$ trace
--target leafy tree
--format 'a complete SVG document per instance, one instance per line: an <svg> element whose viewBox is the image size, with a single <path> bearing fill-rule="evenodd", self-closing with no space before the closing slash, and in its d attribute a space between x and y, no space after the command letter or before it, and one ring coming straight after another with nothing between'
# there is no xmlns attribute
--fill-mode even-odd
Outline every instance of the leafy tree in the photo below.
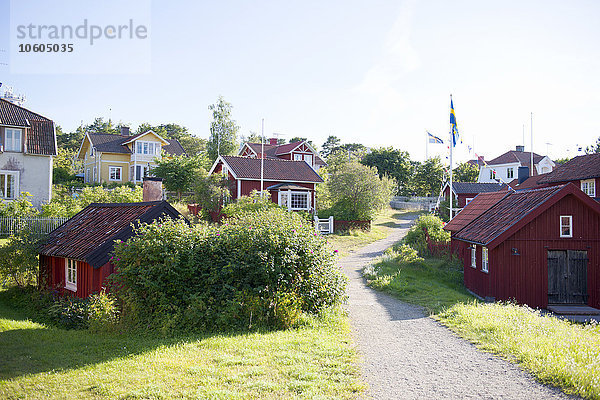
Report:
<svg viewBox="0 0 600 400"><path fill-rule="evenodd" d="M349 220L372 220L376 213L388 205L394 192L396 184L394 180L384 176L380 178L376 169L361 164L354 159L338 166L329 176L326 184L327 196L332 205L331 209L326 212L338 219Z"/></svg>
<svg viewBox="0 0 600 400"><path fill-rule="evenodd" d="M416 195L423 196L438 196L444 176L444 168L439 157L434 157L416 165L413 181L413 189Z"/></svg>
<svg viewBox="0 0 600 400"><path fill-rule="evenodd" d="M77 154L77 151L70 148L63 148L59 147L56 156L53 161L53 184L61 184L70 182L76 179L75 175L83 170L83 162L76 158Z"/></svg>
<svg viewBox="0 0 600 400"><path fill-rule="evenodd" d="M558 159L552 161L554 161L554 162L557 166L562 165L568 162L572 158L566 157Z"/></svg>
<svg viewBox="0 0 600 400"><path fill-rule="evenodd" d="M587 147L585 151L586 151L587 154L598 153L600 153L600 137L599 137L596 142L596 143L592 145Z"/></svg>
<svg viewBox="0 0 600 400"><path fill-rule="evenodd" d="M453 180L457 182L476 182L478 178L479 174L479 169L474 163L465 162L458 165L453 171Z"/></svg>
<svg viewBox="0 0 600 400"><path fill-rule="evenodd" d="M322 146L321 155L325 158L327 158L332 152L340 147L341 141L337 136L330 135L327 139L323 144Z"/></svg>
<svg viewBox="0 0 600 400"><path fill-rule="evenodd" d="M112 189L106 189L101 186L91 186L85 187L79 192L73 195L65 188L57 184L57 189L53 199L50 203L42 205L42 211L41 215L45 217L71 217L87 206L92 203L118 203L141 202L143 195L142 187L136 185L132 188L127 185L118 186Z"/></svg>
<svg viewBox="0 0 600 400"><path fill-rule="evenodd" d="M120 134L120 126L113 125L111 120L106 121L101 117L96 117L94 122L90 124L83 127L84 135L86 132L93 133L103 133L116 134Z"/></svg>
<svg viewBox="0 0 600 400"><path fill-rule="evenodd" d="M250 143L261 143L263 139L261 135L256 132L252 131L250 131L248 136L244 137L242 137L243 142Z"/></svg>
<svg viewBox="0 0 600 400"><path fill-rule="evenodd" d="M413 166L410 161L410 157L407 152L390 147L386 148L375 149L362 157L361 163L368 166L377 168L380 177L387 176L394 178L397 184L396 193L400 195L406 195L410 194L410 189L413 170Z"/></svg>
<svg viewBox="0 0 600 400"><path fill-rule="evenodd" d="M215 174L209 175L205 174L197 179L194 186L194 193L195 202L200 205L204 212L218 212L226 202L230 195L229 181L223 174Z"/></svg>
<svg viewBox="0 0 600 400"><path fill-rule="evenodd" d="M231 155L236 153L237 149L237 134L240 127L236 125L235 121L231 119L232 109L232 105L224 100L223 96L219 96L217 103L209 106L209 110L211 110L213 115L213 119L211 123L210 132L210 138L207 144L207 149L210 161L213 162L217 158L219 154L226 155Z"/></svg>
<svg viewBox="0 0 600 400"><path fill-rule="evenodd" d="M64 132L60 126L56 126L56 131L57 145L59 150L64 149L73 151L77 151L81 145L82 142L85 135L84 129L82 127L78 127L74 132Z"/></svg>
<svg viewBox="0 0 600 400"><path fill-rule="evenodd" d="M19 197L9 202L5 203L0 202L0 216L13 217L30 217L37 216L39 212L32 204L28 198L34 197L28 192L21 192Z"/></svg>
<svg viewBox="0 0 600 400"><path fill-rule="evenodd" d="M39 271L38 252L46 237L45 235L36 234L29 230L22 230L19 234L10 236L6 244L0 247L0 281L12 280L17 286L22 288L28 285L37 285L37 279L39 275Z"/></svg>
<svg viewBox="0 0 600 400"><path fill-rule="evenodd" d="M178 200L181 200L182 192L191 191L195 181L198 177L202 168L202 163L200 158L196 157L188 157L183 155L181 156L174 156L170 158L165 157L156 161L157 166L152 169L152 172L155 176L163 178L163 184L168 191L177 192Z"/></svg>

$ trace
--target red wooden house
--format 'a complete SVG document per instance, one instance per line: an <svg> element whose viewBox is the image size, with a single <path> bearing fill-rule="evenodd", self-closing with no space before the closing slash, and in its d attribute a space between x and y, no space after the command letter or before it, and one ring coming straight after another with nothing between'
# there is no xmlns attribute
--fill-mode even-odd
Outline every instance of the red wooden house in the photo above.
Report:
<svg viewBox="0 0 600 400"><path fill-rule="evenodd" d="M271 195L272 201L292 211L304 210L309 211L314 210L316 200L315 185L324 181L313 168L304 160L298 161L267 157L263 159L237 156L219 156L213 165L209 173L220 173L225 175L229 178L231 198L235 199L252 194L252 190L267 190ZM263 185L261 189L261 167L263 171Z"/></svg>
<svg viewBox="0 0 600 400"><path fill-rule="evenodd" d="M600 153L594 153L575 157L551 172L540 177L536 183L539 185L544 185L548 186L569 183L573 183L589 196L600 202Z"/></svg>
<svg viewBox="0 0 600 400"><path fill-rule="evenodd" d="M550 304L586 304L593 307L600 307L600 205L573 184L529 190L508 192L494 203L495 199L489 198L487 204L478 204L485 210L468 222L468 213L462 227L459 220L455 227L449 224L455 249L463 261L465 286L479 296L493 300L514 300L532 307L545 308ZM477 205L476 199L473 204L469 204L459 215Z"/></svg>
<svg viewBox="0 0 600 400"><path fill-rule="evenodd" d="M297 161L304 161L317 171L326 164L320 157L317 151L306 141L301 141L284 144L278 144L276 138L271 138L268 143L263 144L257 143L244 143L241 147L238 155L242 157L257 158L266 158L281 159Z"/></svg>
<svg viewBox="0 0 600 400"><path fill-rule="evenodd" d="M47 243L40 252L40 280L46 287L51 288L83 298L100 291L104 287L106 278L114 272L114 266L110 259L116 240L125 241L134 235L133 224L149 223L163 216L174 218L181 217L180 213L165 201L153 201L134 203L92 203L51 233Z"/></svg>
<svg viewBox="0 0 600 400"><path fill-rule="evenodd" d="M464 207L480 193L485 193L496 192L502 190L506 191L508 189L507 185L499 183L462 182L453 182L452 186L452 190L455 200L454 205L459 208ZM444 196L447 200L450 192L449 184L446 184L444 191Z"/></svg>

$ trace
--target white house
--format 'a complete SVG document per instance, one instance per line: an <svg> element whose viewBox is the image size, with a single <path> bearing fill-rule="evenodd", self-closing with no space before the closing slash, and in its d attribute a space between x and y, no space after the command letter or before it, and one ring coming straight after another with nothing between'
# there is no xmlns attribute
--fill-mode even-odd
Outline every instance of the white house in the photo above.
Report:
<svg viewBox="0 0 600 400"><path fill-rule="evenodd" d="M21 192L28 192L33 196L30 200L34 206L39 208L42 204L51 200L52 194L52 174L53 158L57 153L55 129L53 121L22 107L0 98L0 201L9 201L19 197Z"/></svg>
<svg viewBox="0 0 600 400"><path fill-rule="evenodd" d="M531 152L524 152L524 146L516 146L516 150L509 151L499 156L480 167L478 182L483 183L491 183L499 180L508 183L518 178L518 171L519 167L530 167L531 159ZM533 152L534 170L529 172L529 176L539 175L551 172L555 168L555 163L546 156L541 156Z"/></svg>

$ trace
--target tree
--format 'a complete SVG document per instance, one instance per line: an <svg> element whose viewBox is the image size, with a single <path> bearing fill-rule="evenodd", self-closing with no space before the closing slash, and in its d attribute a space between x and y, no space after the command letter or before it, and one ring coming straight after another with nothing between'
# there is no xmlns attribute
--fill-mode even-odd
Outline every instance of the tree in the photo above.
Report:
<svg viewBox="0 0 600 400"><path fill-rule="evenodd" d="M87 125L82 128L84 133L101 133L116 134L120 134L120 126L114 126L111 120L106 121L101 117L97 117L92 124Z"/></svg>
<svg viewBox="0 0 600 400"><path fill-rule="evenodd" d="M457 182L476 182L478 178L479 174L479 168L474 164L469 162L465 162L458 165L453 171L453 180Z"/></svg>
<svg viewBox="0 0 600 400"><path fill-rule="evenodd" d="M558 166L568 163L567 162L572 158L566 157L562 158L553 160L557 167Z"/></svg>
<svg viewBox="0 0 600 400"><path fill-rule="evenodd" d="M64 149L76 151L78 150L85 135L84 127L79 127L73 132L64 132L60 126L56 126L56 133L57 145L59 149L63 148Z"/></svg>
<svg viewBox="0 0 600 400"><path fill-rule="evenodd" d="M39 276L39 266L38 255L40 247L45 241L46 235L37 234L30 230L26 229L18 233L9 237L7 242L4 246L0 246L0 280L5 281L9 279L13 281L18 287L22 288L28 285L37 285L37 280Z"/></svg>
<svg viewBox="0 0 600 400"><path fill-rule="evenodd" d="M177 192L178 200L181 200L183 192L192 190L195 182L202 170L202 161L197 157L190 157L184 155L180 156L174 156L171 158L163 158L157 161L157 165L151 170L155 176L163 178L163 184L168 191Z"/></svg>
<svg viewBox="0 0 600 400"><path fill-rule="evenodd" d="M210 129L210 138L207 144L207 149L210 161L213 162L220 155L233 155L237 150L237 134L240 127L236 125L235 121L231 119L232 109L232 105L224 100L223 96L219 96L217 103L209 106L209 110L211 110L213 115L213 120Z"/></svg>
<svg viewBox="0 0 600 400"><path fill-rule="evenodd" d="M57 155L53 161L53 184L63 184L72 181L76 179L75 175L83 170L83 161L76 158L77 154L75 149L58 147Z"/></svg>
<svg viewBox="0 0 600 400"><path fill-rule="evenodd" d="M374 218L376 213L388 205L395 189L396 184L394 180L384 176L380 179L376 169L361 164L355 160L339 165L337 170L330 174L326 183L329 200L333 205L328 212L336 218L346 220L370 220Z"/></svg>
<svg viewBox="0 0 600 400"><path fill-rule="evenodd" d="M421 196L438 196L444 176L444 167L441 162L439 157L434 158L431 158L423 162L416 165L415 172L413 178L413 189L416 195Z"/></svg>
<svg viewBox="0 0 600 400"><path fill-rule="evenodd" d="M589 154L596 153L600 153L600 137L599 137L596 142L596 143L590 146L586 147L586 153Z"/></svg>
<svg viewBox="0 0 600 400"><path fill-rule="evenodd" d="M256 132L252 131L250 131L248 136L246 137L242 137L243 142L252 143L261 143L263 140L262 136Z"/></svg>
<svg viewBox="0 0 600 400"><path fill-rule="evenodd" d="M322 146L321 155L325 158L327 158L332 152L340 147L341 141L337 136L330 135L327 139L323 144Z"/></svg>
<svg viewBox="0 0 600 400"><path fill-rule="evenodd" d="M362 157L361 163L368 166L377 168L380 177L387 176L394 178L397 184L396 193L400 195L409 195L411 190L410 186L413 172L413 166L410 161L410 155L406 152L390 147L375 149Z"/></svg>

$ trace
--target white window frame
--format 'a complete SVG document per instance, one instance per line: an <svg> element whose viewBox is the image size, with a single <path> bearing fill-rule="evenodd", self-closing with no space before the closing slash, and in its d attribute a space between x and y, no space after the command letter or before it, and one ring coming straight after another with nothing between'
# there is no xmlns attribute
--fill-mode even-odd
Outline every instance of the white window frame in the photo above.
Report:
<svg viewBox="0 0 600 400"><path fill-rule="evenodd" d="M109 166L109 181L122 181L122 167L120 166ZM113 178L113 172L117 172L118 173L118 177Z"/></svg>
<svg viewBox="0 0 600 400"><path fill-rule="evenodd" d="M559 233L561 238L573 238L573 234L572 215L561 215L559 221L560 225L560 229ZM566 235L563 232L563 228L565 228L568 227L569 231ZM568 224L564 224L563 221L568 221Z"/></svg>
<svg viewBox="0 0 600 400"><path fill-rule="evenodd" d="M0 193L0 198L9 200L11 199L15 199L19 196L20 192L19 187L19 171L0 170L0 175L4 176L3 181L0 177ZM12 196L6 196L7 190L8 192L9 177L12 177L13 186L12 189Z"/></svg>
<svg viewBox="0 0 600 400"><path fill-rule="evenodd" d="M13 152L22 152L22 129L6 128L5 131L5 136L4 151ZM9 138L9 132L11 137Z"/></svg>
<svg viewBox="0 0 600 400"><path fill-rule="evenodd" d="M305 154L304 157L304 161L306 161L311 167L313 164L313 155L309 154Z"/></svg>
<svg viewBox="0 0 600 400"><path fill-rule="evenodd" d="M294 161L301 161L303 160L303 156L302 154L294 153Z"/></svg>
<svg viewBox="0 0 600 400"><path fill-rule="evenodd" d="M507 178L514 178L514 168L510 167L511 168L507 168Z"/></svg>
<svg viewBox="0 0 600 400"><path fill-rule="evenodd" d="M482 272L488 273L489 271L489 257L488 248L486 247L482 247Z"/></svg>
<svg viewBox="0 0 600 400"><path fill-rule="evenodd" d="M97 168L95 165L93 168L93 177L92 181L95 182L97 181Z"/></svg>
<svg viewBox="0 0 600 400"><path fill-rule="evenodd" d="M473 245L471 247L471 266L472 268L476 268L476 247L477 246Z"/></svg>
<svg viewBox="0 0 600 400"><path fill-rule="evenodd" d="M589 196L592 197L596 197L595 179L588 179L586 180L581 180L580 182L580 186L581 190Z"/></svg>
<svg viewBox="0 0 600 400"><path fill-rule="evenodd" d="M145 155L154 155L161 154L156 150L160 148L160 143L151 141L136 141L135 144L135 152L136 154Z"/></svg>
<svg viewBox="0 0 600 400"><path fill-rule="evenodd" d="M77 291L77 261L69 258L65 258L65 288L71 291Z"/></svg>
<svg viewBox="0 0 600 400"><path fill-rule="evenodd" d="M475 198L466 198L466 202L465 205L470 204L468 203L474 199Z"/></svg>
<svg viewBox="0 0 600 400"><path fill-rule="evenodd" d="M309 211L311 208L311 191L284 191L279 191L278 198L278 205L286 208L290 211ZM296 208L292 207L292 197L295 195L306 195L306 208Z"/></svg>
<svg viewBox="0 0 600 400"><path fill-rule="evenodd" d="M87 183L90 183L91 179L91 170L88 166L87 171L85 182Z"/></svg>

